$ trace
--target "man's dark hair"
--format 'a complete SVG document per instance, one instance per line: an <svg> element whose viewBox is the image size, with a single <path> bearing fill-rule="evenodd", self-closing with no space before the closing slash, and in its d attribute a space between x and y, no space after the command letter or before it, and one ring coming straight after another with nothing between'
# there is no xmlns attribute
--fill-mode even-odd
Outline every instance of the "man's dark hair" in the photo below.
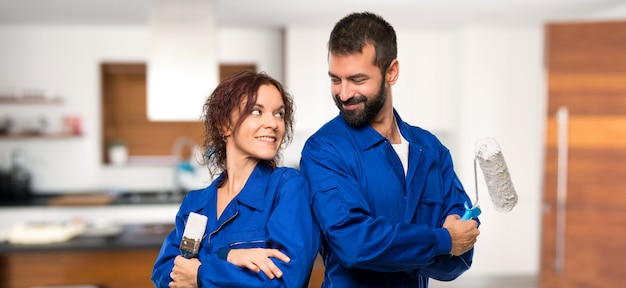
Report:
<svg viewBox="0 0 626 288"><path fill-rule="evenodd" d="M375 56L374 63L381 71L384 75L392 60L396 59L397 55L397 43L395 30L391 25L380 16L370 12L362 12L360 13L352 13L337 22L330 35L328 46L329 53L339 55L346 55L356 53L361 53L363 48L367 44L372 44L375 48Z"/></svg>

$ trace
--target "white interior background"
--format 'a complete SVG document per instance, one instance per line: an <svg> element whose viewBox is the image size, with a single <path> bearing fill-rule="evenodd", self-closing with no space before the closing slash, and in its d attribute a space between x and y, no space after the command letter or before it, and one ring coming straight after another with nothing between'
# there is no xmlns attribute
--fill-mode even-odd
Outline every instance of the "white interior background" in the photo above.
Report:
<svg viewBox="0 0 626 288"><path fill-rule="evenodd" d="M393 88L394 105L406 121L433 131L451 149L457 172L473 199L473 145L479 138L494 137L500 144L519 197L519 204L509 213L494 212L484 182L479 181L482 226L473 268L461 277L476 277L510 275L537 275L539 267L541 205L546 92L544 61L543 23L520 26L467 26L452 30L417 30L396 26L399 39L400 78ZM100 84L99 65L104 62L147 62L149 34L145 26L36 26L0 26L0 94L9 94L25 89L44 89L63 98L61 105L0 105L0 113L26 122L41 116L49 120L51 129L58 129L63 115L78 115L82 118L84 135L79 138L40 140L0 140L0 167L8 169L12 150L19 147L25 150L35 189L40 193L73 193L116 190L131 191L167 190L173 186L173 166L147 166L105 167L101 162ZM296 139L284 153L286 165L296 165L304 139L338 112L330 97L326 60L326 43L332 24L325 27L286 27L284 31L276 29L242 29L218 27L218 61L222 63L255 63L258 68L283 81L294 96L297 107ZM118 217L120 221L172 221L177 206L173 205L152 210L129 208L120 213L118 209L104 216L100 210L61 210L49 208L36 212L7 208L0 212L0 229L19 219L43 217L49 219L94 213L100 217ZM588 15L590 19L626 19L626 6L600 14ZM189 113L199 114L201 107Z"/></svg>

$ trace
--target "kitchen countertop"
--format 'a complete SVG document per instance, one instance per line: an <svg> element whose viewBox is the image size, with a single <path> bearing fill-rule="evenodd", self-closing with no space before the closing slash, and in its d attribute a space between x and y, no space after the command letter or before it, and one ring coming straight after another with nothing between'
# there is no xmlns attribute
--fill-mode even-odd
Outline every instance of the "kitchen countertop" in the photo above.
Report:
<svg viewBox="0 0 626 288"><path fill-rule="evenodd" d="M126 193L119 193L115 194L97 193L65 194L60 193L38 194L32 196L26 199L18 200L4 200L0 201L0 207L17 206L39 206L58 205L53 203L57 199L74 195L86 197L91 195L95 197L100 196L109 196L110 200L104 205L143 205L166 204L180 204L184 195L180 193L162 192L130 192ZM88 203L82 206L90 206Z"/></svg>
<svg viewBox="0 0 626 288"><path fill-rule="evenodd" d="M89 250L133 249L156 248L160 247L165 237L174 227L174 219L183 195L160 192L145 192L141 193L118 193L104 204L92 205L81 205L74 202L70 205L50 204L55 200L68 194L56 194L36 195L26 200L5 202L0 202L0 232L6 231L15 224L20 222L35 223L50 221L70 221L78 219L91 225L106 224L121 227L114 235L95 233L88 235L83 234L64 242L47 244L11 244L7 242L0 242L0 254L18 252L68 251ZM99 232L98 228L91 231Z"/></svg>
<svg viewBox="0 0 626 288"><path fill-rule="evenodd" d="M169 232L174 228L174 224L136 224L134 225L124 225L121 233L116 235L103 237L79 236L64 242L47 244L32 244L24 245L10 244L7 242L0 243L0 254L6 253L25 252L67 251L95 250L133 249L157 248L161 246L163 241Z"/></svg>

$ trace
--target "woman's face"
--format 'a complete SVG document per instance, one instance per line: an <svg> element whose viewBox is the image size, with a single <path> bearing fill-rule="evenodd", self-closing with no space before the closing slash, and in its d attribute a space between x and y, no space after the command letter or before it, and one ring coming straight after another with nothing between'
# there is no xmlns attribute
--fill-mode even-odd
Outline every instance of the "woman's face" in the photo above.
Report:
<svg viewBox="0 0 626 288"><path fill-rule="evenodd" d="M254 106L252 112L246 115L240 115L239 109L235 108L231 115L231 127L235 124L240 117L245 117L238 129L229 139L227 143L227 158L233 157L237 158L271 160L276 156L282 142L285 131L285 125L284 121L285 107L280 93L276 87L272 85L261 85L258 90L257 101ZM246 103L241 103L240 106L242 110Z"/></svg>

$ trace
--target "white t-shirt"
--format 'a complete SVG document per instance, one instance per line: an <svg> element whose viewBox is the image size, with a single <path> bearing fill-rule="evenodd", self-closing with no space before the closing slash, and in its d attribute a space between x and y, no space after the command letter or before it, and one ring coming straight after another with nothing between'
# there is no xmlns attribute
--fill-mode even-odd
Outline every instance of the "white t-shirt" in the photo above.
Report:
<svg viewBox="0 0 626 288"><path fill-rule="evenodd" d="M405 175L406 177L408 166L409 146L408 141L400 134L401 138L401 143L397 144L392 144L393 147L400 159L404 168ZM398 129L398 133L401 133L399 131Z"/></svg>

